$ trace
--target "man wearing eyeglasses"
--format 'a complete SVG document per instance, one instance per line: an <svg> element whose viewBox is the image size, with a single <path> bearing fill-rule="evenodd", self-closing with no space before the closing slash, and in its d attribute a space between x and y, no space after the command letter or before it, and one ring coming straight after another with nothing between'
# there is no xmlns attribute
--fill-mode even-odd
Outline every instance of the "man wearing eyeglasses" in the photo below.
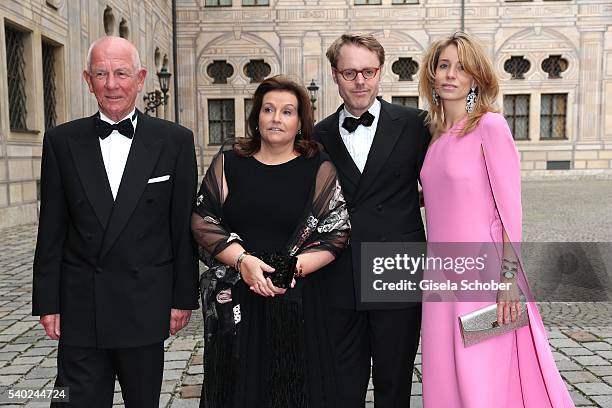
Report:
<svg viewBox="0 0 612 408"><path fill-rule="evenodd" d="M391 104L377 97L384 66L385 53L383 47L373 36L344 34L329 47L326 55L330 62L333 79L344 102L336 112L316 125L316 138L321 142L336 166L349 210L352 225L351 244L329 267L327 273L320 274L330 307L326 317L334 352L339 407L365 407L365 398L372 365L375 407L409 407L413 367L419 340L421 313L420 303L415 304L391 302L367 303L361 300L361 274L372 272L360 270L361 242L421 242L426 239L420 212L417 180L430 139L422 111Z"/></svg>

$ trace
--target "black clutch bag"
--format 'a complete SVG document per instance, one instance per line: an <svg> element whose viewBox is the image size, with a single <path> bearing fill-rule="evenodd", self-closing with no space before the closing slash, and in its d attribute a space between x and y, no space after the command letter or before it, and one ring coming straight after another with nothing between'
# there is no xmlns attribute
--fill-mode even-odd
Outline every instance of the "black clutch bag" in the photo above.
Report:
<svg viewBox="0 0 612 408"><path fill-rule="evenodd" d="M288 255L280 252L258 252L252 254L275 269L275 271L270 273L264 272L264 278L270 278L275 287L286 289L290 287L293 278L295 273L295 269L297 261L297 257Z"/></svg>

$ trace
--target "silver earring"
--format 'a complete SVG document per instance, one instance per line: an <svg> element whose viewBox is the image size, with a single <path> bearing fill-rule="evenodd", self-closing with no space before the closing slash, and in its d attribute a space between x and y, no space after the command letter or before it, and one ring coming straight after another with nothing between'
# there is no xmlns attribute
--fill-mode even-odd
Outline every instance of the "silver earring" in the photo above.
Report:
<svg viewBox="0 0 612 408"><path fill-rule="evenodd" d="M476 102L476 96L477 96L475 87L471 87L470 91L467 96L466 101L466 111L471 114L474 110Z"/></svg>
<svg viewBox="0 0 612 408"><path fill-rule="evenodd" d="M300 135L302 134L302 130L300 129L298 129L297 134Z"/></svg>
<svg viewBox="0 0 612 408"><path fill-rule="evenodd" d="M436 106L439 105L439 95L437 93L435 89L433 89L432 92L432 99L434 103Z"/></svg>

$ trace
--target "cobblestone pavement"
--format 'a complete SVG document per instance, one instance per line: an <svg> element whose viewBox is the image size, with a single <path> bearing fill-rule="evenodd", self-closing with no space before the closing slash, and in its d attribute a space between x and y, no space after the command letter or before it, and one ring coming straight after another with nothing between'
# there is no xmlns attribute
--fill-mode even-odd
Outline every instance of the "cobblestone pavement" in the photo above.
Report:
<svg viewBox="0 0 612 408"><path fill-rule="evenodd" d="M0 231L0 407L40 407L49 405L33 401L6 402L6 389L20 387L41 389L51 387L56 373L56 342L46 339L37 318L31 316L31 265L35 243L36 225L26 225ZM584 407L612 407L612 303L540 303L539 305L549 336L551 347L560 371L577 406ZM612 199L612 182L608 180L580 180L524 181L525 240L538 241L612 241L612 215L609 210ZM160 407L197 407L202 380L202 366L203 356L200 313L196 312L188 327L179 334L166 340L165 368ZM413 407L421 407L421 366L419 353L413 380ZM371 384L367 396L368 407L373 407L373 392ZM123 406L117 383L115 398L115 406Z"/></svg>

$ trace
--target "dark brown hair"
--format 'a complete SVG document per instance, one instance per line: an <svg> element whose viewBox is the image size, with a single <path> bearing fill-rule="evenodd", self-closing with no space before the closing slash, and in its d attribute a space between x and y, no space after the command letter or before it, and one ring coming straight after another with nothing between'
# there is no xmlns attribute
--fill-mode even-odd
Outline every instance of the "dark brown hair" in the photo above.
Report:
<svg viewBox="0 0 612 408"><path fill-rule="evenodd" d="M253 105L247 121L247 137L237 139L234 145L234 151L241 156L251 156L259 151L261 147L261 135L258 129L259 120L259 116L262 106L264 95L272 91L288 91L292 93L296 96L298 103L298 114L301 125L301 133L297 133L294 143L294 150L305 157L313 157L320 149L318 143L313 140L313 136L314 124L312 106L308 92L303 86L288 78L279 75L265 79L257 88L253 97Z"/></svg>

